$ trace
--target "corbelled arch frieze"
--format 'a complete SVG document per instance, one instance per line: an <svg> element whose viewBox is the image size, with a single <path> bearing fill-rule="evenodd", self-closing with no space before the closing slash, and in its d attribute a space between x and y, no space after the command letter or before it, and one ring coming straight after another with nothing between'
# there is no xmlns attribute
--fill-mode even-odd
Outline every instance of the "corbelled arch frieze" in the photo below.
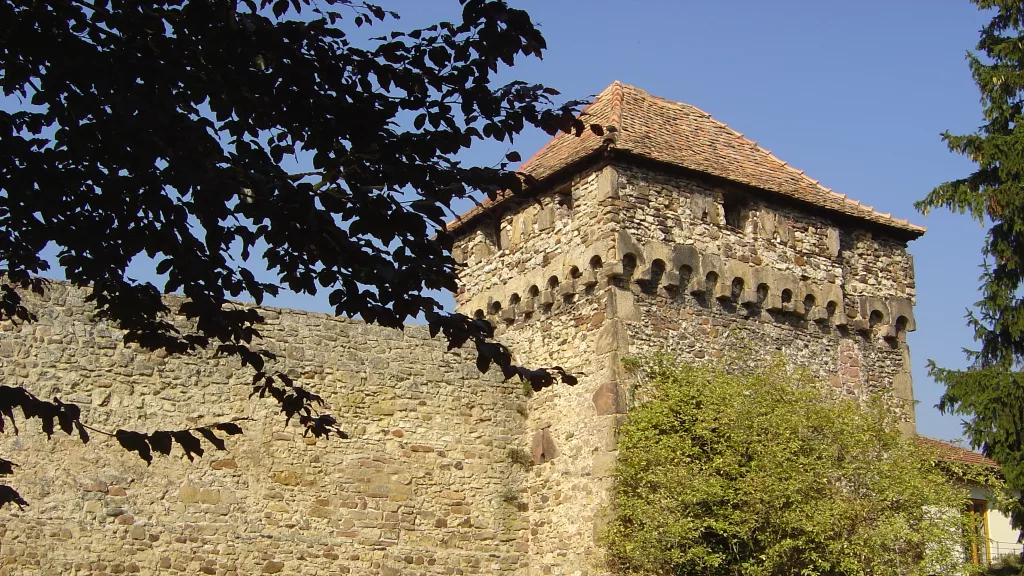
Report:
<svg viewBox="0 0 1024 576"><path fill-rule="evenodd" d="M476 317L489 320L497 326L513 326L573 305L580 299L609 286L625 289L637 289L647 295L679 300L686 294L708 303L715 301L725 304L739 314L751 314L762 311L777 319L791 317L866 334L875 333L887 339L898 338L899 333L916 330L912 300L902 297L846 296L841 283L810 280L788 271L723 259L719 255L702 253L694 246L653 242L641 245L623 232L615 240L598 243L575 252L554 257L542 268L519 276L499 289L477 295L463 307Z"/></svg>

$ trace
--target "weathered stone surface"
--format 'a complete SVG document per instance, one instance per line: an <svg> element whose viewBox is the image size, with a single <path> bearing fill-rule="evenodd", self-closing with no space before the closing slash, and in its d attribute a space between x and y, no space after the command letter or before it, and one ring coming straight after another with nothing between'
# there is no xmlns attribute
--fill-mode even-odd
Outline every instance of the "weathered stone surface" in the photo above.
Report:
<svg viewBox="0 0 1024 576"><path fill-rule="evenodd" d="M268 560L263 566L261 570L262 573L271 574L276 574L281 572L284 568L284 563L279 561L273 560Z"/></svg>
<svg viewBox="0 0 1024 576"><path fill-rule="evenodd" d="M912 396L907 378L910 360L900 331L913 329L914 268L904 239L889 237L796 206L779 204L768 195L742 194L744 226L725 226L723 199L734 191L727 185L616 164L576 175L572 181L572 214L543 212L554 198L542 195L535 203L511 204L499 225L512 231L501 255L467 259L457 300L460 311L491 319L500 337L525 364L558 365L583 375L575 388L554 386L529 400L522 444L537 447L540 430L547 430L560 454L551 465L534 467L527 479L532 536L524 548L535 571L557 573L593 565L601 553L593 538L598 520L582 522L576 519L597 518L607 501L615 459L615 426L607 421L628 410L633 379L621 369L621 359L662 349L695 361L759 362L779 353L794 365L806 367L839 395L855 396L882 391L902 413L907 431L912 431ZM859 303L866 297L874 309L899 310L905 320L872 325ZM488 238L477 230L461 231L457 249L470 254ZM491 302L501 302L503 316L487 314ZM539 226L530 214L544 214Z"/></svg>
<svg viewBox="0 0 1024 576"><path fill-rule="evenodd" d="M624 388L620 386L618 381L607 381L600 385L594 393L593 398L594 407L598 415L624 414L626 411L626 401Z"/></svg>
<svg viewBox="0 0 1024 576"><path fill-rule="evenodd" d="M226 454L211 448L192 464L177 452L148 465L102 438L87 445L65 436L0 436L0 453L16 453L20 467L11 481L33 505L23 513L0 509L0 574L70 573L343 574L599 574L601 551L595 540L606 510L616 457L616 429L637 392L621 359L661 349L697 361L727 358L740 364L779 355L809 370L839 395L855 396L881 391L904 416L904 430L912 433L912 392L904 331L913 329L914 276L906 242L750 193L740 226L725 226L722 199L730 194L727 185L614 164L578 172L562 189L514 203L487 229L462 229L455 250L462 269L458 310L489 319L522 366L560 366L579 379L575 386L557 385L526 397L519 383L476 371L472 353L448 352L420 326L393 331L313 313L264 308L263 343L278 356L269 368L291 374L323 397L351 439L304 439L298 427L285 425L274 403L248 399L252 371L211 353L175 357L125 344L122 333L94 316L83 291L56 282L43 297L25 293L26 303L41 313L38 324L0 323L0 376L3 382L83 405L84 420L104 429L164 430L252 415L243 435L228 437Z"/></svg>
<svg viewBox="0 0 1024 576"><path fill-rule="evenodd" d="M534 464L543 464L557 457L558 453L555 443L549 428L545 427L534 434L531 444L531 457Z"/></svg>
<svg viewBox="0 0 1024 576"><path fill-rule="evenodd" d="M617 452L607 451L598 451L593 457L592 473L595 478L605 478L611 475L614 468L617 457Z"/></svg>
<svg viewBox="0 0 1024 576"><path fill-rule="evenodd" d="M238 467L236 461L233 459L224 459L222 460L217 460L211 463L211 468L215 470L235 469Z"/></svg>
<svg viewBox="0 0 1024 576"><path fill-rule="evenodd" d="M497 497L510 486L521 487L521 470L507 462L507 447L524 433L525 423L511 406L524 400L519 382L503 382L500 374L481 375L462 352L446 353L443 341L430 339L424 327L412 326L401 332L311 313L276 310L261 331L279 359L273 369L293 373L328 402L325 409L338 416L352 440L305 441L298 426L287 426L275 403L248 399L251 370L214 355L168 356L154 364L154 354L124 344L121 332L92 317L85 292L58 284L64 304L27 295L27 304L40 312L39 324L29 327L0 323L0 346L8 346L0 362L2 384L25 385L43 396L83 402L83 419L101 429L167 430L251 415L256 420L241 423L245 434L225 437L228 452L220 452L204 441L205 454L191 464L176 447L170 456L157 455L151 466L96 434L88 445L62 434L50 440L27 426L20 436L0 435L0 453L16 453L20 468L11 481L32 505L23 513L0 509L0 569L10 574L312 574L377 574L379 565L406 566L405 557L433 573L493 574L495 565L510 573L525 563L519 531L509 530L519 513ZM452 502L439 495L460 493L461 517L452 517ZM103 393L101 404L91 402L97 390ZM456 537L472 546L452 545Z"/></svg>
<svg viewBox="0 0 1024 576"><path fill-rule="evenodd" d="M193 486L182 486L179 490L179 498L181 502L199 502L200 488Z"/></svg>

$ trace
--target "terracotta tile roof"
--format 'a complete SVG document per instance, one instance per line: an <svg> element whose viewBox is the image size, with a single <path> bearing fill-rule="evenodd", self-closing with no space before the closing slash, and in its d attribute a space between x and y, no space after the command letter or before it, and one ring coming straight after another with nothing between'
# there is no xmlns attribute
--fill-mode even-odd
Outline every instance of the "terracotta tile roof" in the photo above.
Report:
<svg viewBox="0 0 1024 576"><path fill-rule="evenodd" d="M999 466L997 462L981 454L945 441L922 436L917 437L919 446L925 450L934 453L940 460L975 465L998 468Z"/></svg>
<svg viewBox="0 0 1024 576"><path fill-rule="evenodd" d="M611 138L610 133L600 137L587 129L578 137L563 133L556 136L519 167L519 171L539 180L543 180L558 171L588 157L604 147L606 137ZM581 116L588 125L617 126L619 109L613 106L616 101L615 93L620 85L617 81L600 93L592 103L585 108ZM510 192L499 193L495 200L487 199L458 217L447 225L449 231L456 229L493 206L500 204L513 196ZM621 105L621 93L617 102Z"/></svg>
<svg viewBox="0 0 1024 576"><path fill-rule="evenodd" d="M772 192L825 209L902 231L916 237L924 233L924 228L876 211L829 189L774 156L769 152L696 107L653 96L640 89L616 81L602 92L585 111L584 122L613 128L602 137L587 131L579 138L564 133L557 136L520 167L520 171L541 180L597 152L606 146L616 151L704 173ZM449 224L448 229L453 230L487 209L506 200L512 194L504 194L493 201L487 200Z"/></svg>

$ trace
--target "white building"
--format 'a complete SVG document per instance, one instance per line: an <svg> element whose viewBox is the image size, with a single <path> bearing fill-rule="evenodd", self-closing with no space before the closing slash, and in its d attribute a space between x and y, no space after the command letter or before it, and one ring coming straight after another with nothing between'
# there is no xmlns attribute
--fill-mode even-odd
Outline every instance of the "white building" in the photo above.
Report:
<svg viewBox="0 0 1024 576"><path fill-rule="evenodd" d="M1019 532L1012 527L1009 517L993 506L994 496L988 488L975 484L969 485L971 502L967 511L975 520L979 536L979 544L970 550L965 550L965 555L969 561L979 564L989 564L1002 556L1022 553L1022 545L1018 540ZM998 469L998 463L978 453L942 440L924 437L918 437L922 447L934 452L940 459L951 462Z"/></svg>

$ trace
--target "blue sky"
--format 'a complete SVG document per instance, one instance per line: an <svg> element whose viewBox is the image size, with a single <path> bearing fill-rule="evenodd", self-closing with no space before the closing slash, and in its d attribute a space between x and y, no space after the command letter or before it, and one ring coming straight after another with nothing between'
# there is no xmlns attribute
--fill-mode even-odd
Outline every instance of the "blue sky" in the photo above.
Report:
<svg viewBox="0 0 1024 576"><path fill-rule="evenodd" d="M550 48L543 61L526 61L515 69L514 76L554 86L570 99L598 93L614 79L636 85L655 95L690 103L708 112L829 187L880 210L928 227L928 234L911 244L918 278L917 331L910 335L919 433L952 440L961 436L959 418L940 415L934 407L942 389L927 377L925 363L930 358L949 368L966 364L961 349L972 342L962 316L976 299L983 229L966 218L941 212L923 218L911 206L939 183L971 172L971 163L947 151L938 134L947 129L955 133L973 131L982 121L978 94L963 56L972 48L987 17L966 0L904 0L900 2L724 1L511 1L541 24ZM399 2L404 25L454 17L455 11L437 12L456 2ZM528 158L547 138L533 132L516 141L515 148ZM473 151L469 158L492 164L505 148L489 147Z"/></svg>
<svg viewBox="0 0 1024 576"><path fill-rule="evenodd" d="M966 0L922 0L841 2L733 0L729 2L554 0L508 0L529 12L540 24L550 46L544 60L527 59L504 77L543 83L559 89L566 99L585 99L619 79L656 95L689 103L708 112L830 188L878 209L929 227L926 236L910 244L917 268L917 331L910 335L919 432L949 440L960 437L959 418L940 415L934 407L942 390L927 377L925 363L929 358L952 368L964 366L962 347L971 345L971 335L964 325L964 311L976 300L983 229L966 218L941 212L923 218L911 207L937 184L970 173L972 164L948 152L938 136L941 131L972 132L981 122L980 100L964 59L987 18ZM407 29L459 16L457 0L380 0L403 15L400 27ZM463 156L465 162L493 165L513 148L527 158L548 139L538 131L523 134L511 148L507 144L480 145ZM329 311L326 299L283 295L268 303L280 306ZM138 277L151 280L151 271L135 270Z"/></svg>

